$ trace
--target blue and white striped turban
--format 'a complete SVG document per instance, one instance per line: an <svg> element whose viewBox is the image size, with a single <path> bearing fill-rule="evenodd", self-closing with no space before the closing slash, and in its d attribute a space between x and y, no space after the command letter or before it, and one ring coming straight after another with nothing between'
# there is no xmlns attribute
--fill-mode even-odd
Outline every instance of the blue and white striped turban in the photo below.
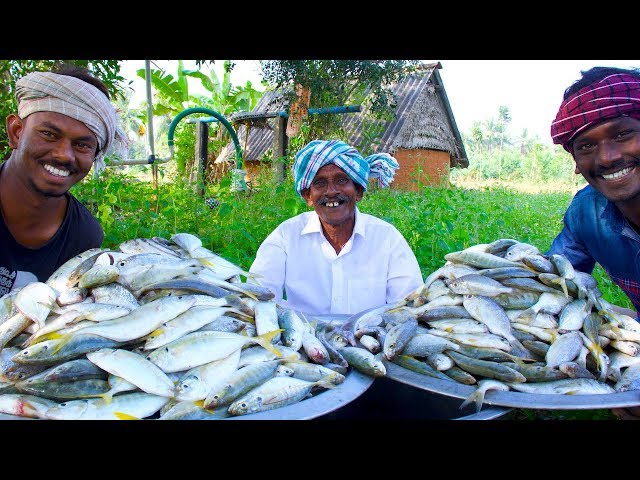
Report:
<svg viewBox="0 0 640 480"><path fill-rule="evenodd" d="M111 150L121 156L126 155L127 139L119 124L119 118L115 108L105 94L94 86L76 77L48 72L32 72L19 79L16 83L16 97L18 104L18 115L23 119L35 112L45 111L60 113L75 119L83 123L95 134L98 141L98 152L95 159L98 169L104 165L103 156Z"/></svg>
<svg viewBox="0 0 640 480"><path fill-rule="evenodd" d="M386 187L393 181L393 177L399 165L395 158L386 153L374 154L365 158L353 147L340 140L331 140L327 141L313 140L296 154L292 170L296 191L299 195L304 189L308 188L319 169L328 164L334 164L339 167L356 183L362 186L365 191L368 185L369 176L376 177L381 187Z"/></svg>

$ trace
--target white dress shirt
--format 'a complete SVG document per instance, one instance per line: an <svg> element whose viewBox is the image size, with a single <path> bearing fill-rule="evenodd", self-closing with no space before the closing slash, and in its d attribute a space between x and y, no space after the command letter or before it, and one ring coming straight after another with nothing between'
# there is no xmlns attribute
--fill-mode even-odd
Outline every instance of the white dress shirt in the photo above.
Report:
<svg viewBox="0 0 640 480"><path fill-rule="evenodd" d="M275 294L274 300L283 306L311 314L352 314L371 308L397 302L424 283L417 259L401 233L391 224L371 215L362 213L356 208L354 232L338 255L323 234L319 218L315 211L305 212L283 222L262 242L249 272L262 275L253 281L271 289ZM285 292L287 301L282 301Z"/></svg>

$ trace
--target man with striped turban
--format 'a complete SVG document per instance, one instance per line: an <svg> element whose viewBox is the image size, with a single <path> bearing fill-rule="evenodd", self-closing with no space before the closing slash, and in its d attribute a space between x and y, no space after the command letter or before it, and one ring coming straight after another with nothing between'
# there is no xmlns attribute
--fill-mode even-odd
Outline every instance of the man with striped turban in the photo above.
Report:
<svg viewBox="0 0 640 480"><path fill-rule="evenodd" d="M315 139L297 153L292 171L296 191L313 211L307 211L281 223L260 245L250 271L259 275L258 281L275 293L275 300L283 306L311 314L352 314L374 307L397 302L423 284L423 278L416 258L403 236L394 226L374 216L360 212L355 204L361 200L371 178L376 178L380 187L388 187L399 165L393 157L386 153L376 154L363 158L355 148L339 140L322 141Z"/></svg>
<svg viewBox="0 0 640 480"><path fill-rule="evenodd" d="M582 73L582 77L565 91L564 98L556 117L551 126L551 133L554 143L560 144L572 155L576 165L575 172L581 174L589 184L577 192L564 216L564 228L554 240L547 254L559 253L568 258L576 270L591 273L596 263L600 264L610 277L628 296L636 310L616 307L617 311L638 319L640 308L640 71L616 68L596 67ZM620 418L632 418L630 410L613 410ZM640 406L634 414L640 414Z"/></svg>
<svg viewBox="0 0 640 480"><path fill-rule="evenodd" d="M94 164L102 164L104 155L127 144L118 124L118 118L105 85L85 69L67 67L57 73L47 72L32 72L17 80L15 91L18 107L17 113L8 115L5 123L12 155L0 166L0 277L0 296L14 289L35 281L45 282L58 267L77 254L101 245L104 233L97 219L69 192L70 188L86 176Z"/></svg>

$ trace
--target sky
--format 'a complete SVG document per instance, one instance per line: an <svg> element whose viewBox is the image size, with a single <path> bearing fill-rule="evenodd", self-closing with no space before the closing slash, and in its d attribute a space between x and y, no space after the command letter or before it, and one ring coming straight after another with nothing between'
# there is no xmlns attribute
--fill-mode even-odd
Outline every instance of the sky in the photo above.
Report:
<svg viewBox="0 0 640 480"><path fill-rule="evenodd" d="M613 66L625 68L640 68L640 60L424 60L428 63L439 61L443 67L439 71L459 132L467 135L476 121L483 122L491 118L497 119L500 106L508 107L511 117L510 134L515 137L520 136L525 127L530 138L537 135L542 144L552 145L549 130L562 100L564 90L580 77L580 71L596 66ZM255 60L234 60L236 65L231 75L231 84L239 86L250 80L255 88L261 90L259 62ZM121 74L126 78L134 81L135 93L132 102L138 102L146 98L145 82L135 74L135 70L146 66L144 60L128 60L123 63ZM204 73L208 73L213 68L221 78L223 60L216 60L214 64L204 67ZM176 73L177 65L168 61L157 61L158 65L167 69L168 73ZM186 61L186 66L193 67L195 63Z"/></svg>

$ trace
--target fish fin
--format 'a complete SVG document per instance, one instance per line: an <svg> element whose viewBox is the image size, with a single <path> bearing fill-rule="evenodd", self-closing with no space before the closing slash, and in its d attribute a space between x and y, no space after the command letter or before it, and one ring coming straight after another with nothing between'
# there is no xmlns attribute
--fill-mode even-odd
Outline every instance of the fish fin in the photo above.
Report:
<svg viewBox="0 0 640 480"><path fill-rule="evenodd" d="M275 346L271 343L271 339L272 339L281 333L285 329L278 329L265 333L256 337L254 337L257 343L266 349L273 353L278 357L282 357L282 353L274 347Z"/></svg>
<svg viewBox="0 0 640 480"><path fill-rule="evenodd" d="M52 350L52 354L56 353L68 343L70 342L73 337L73 333L69 333L60 336L60 341L54 346Z"/></svg>
<svg viewBox="0 0 640 480"><path fill-rule="evenodd" d="M114 412L114 416L115 415L117 419L122 420L140 420L140 418L123 412Z"/></svg>
<svg viewBox="0 0 640 480"><path fill-rule="evenodd" d="M32 345L48 340L62 338L63 334L56 332L50 332L43 335L34 337L32 341L30 336L27 340L23 344L25 348Z"/></svg>

